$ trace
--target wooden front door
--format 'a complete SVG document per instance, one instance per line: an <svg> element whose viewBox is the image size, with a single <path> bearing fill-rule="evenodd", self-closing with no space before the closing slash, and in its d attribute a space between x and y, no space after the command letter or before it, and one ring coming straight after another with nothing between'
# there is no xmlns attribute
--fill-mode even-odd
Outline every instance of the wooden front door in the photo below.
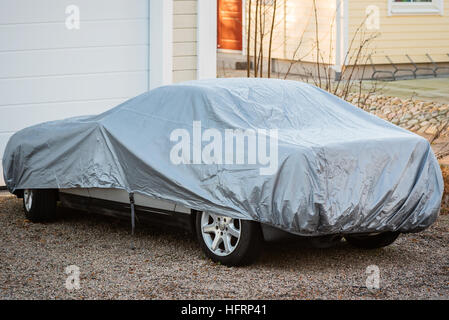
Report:
<svg viewBox="0 0 449 320"><path fill-rule="evenodd" d="M217 11L217 46L219 49L242 50L242 0L218 0L217 6L218 10Z"/></svg>

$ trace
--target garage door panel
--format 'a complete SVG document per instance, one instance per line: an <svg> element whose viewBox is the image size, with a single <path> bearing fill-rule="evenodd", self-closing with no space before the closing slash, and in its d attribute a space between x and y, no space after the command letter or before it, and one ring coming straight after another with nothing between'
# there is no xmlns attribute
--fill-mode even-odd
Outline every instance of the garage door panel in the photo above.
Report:
<svg viewBox="0 0 449 320"><path fill-rule="evenodd" d="M10 136L16 131L36 123L89 114L97 114L113 107L130 98L147 91L149 86L149 0L0 0L0 158L2 158L5 146ZM65 13L68 5L77 5L80 11L80 29L67 29L65 22L70 13ZM0 174L0 187L4 184L1 172Z"/></svg>
<svg viewBox="0 0 449 320"><path fill-rule="evenodd" d="M140 18L144 19L148 18L148 0L55 0L0 0L0 18L1 24L33 23L52 22L64 22L67 16L65 12L66 7L70 5L77 5L80 10L80 18L84 20L124 19Z"/></svg>
<svg viewBox="0 0 449 320"><path fill-rule="evenodd" d="M17 131L25 127L47 121L51 121L76 116L98 114L118 105L128 99L129 98L115 99L109 99L94 101L80 101L59 103L35 104L20 106L6 106L0 107L0 132L5 132ZM10 121L9 115L14 113L16 117L15 121Z"/></svg>
<svg viewBox="0 0 449 320"><path fill-rule="evenodd" d="M0 106L52 102L60 102L120 98L134 96L147 91L148 85L148 77L147 72L130 72L73 76L13 79L0 80Z"/></svg>
<svg viewBox="0 0 449 320"><path fill-rule="evenodd" d="M4 158L3 157L3 152L9 139L13 134L12 132L1 133L0 131L0 155L1 155L0 159ZM3 172L2 161L0 161L0 186L4 186L5 185L3 177Z"/></svg>
<svg viewBox="0 0 449 320"><path fill-rule="evenodd" d="M95 73L148 70L148 45L141 45L139 46L111 47L89 48L66 49L33 51L9 52L0 53L0 78L29 77L47 75L68 75L88 73Z"/></svg>
<svg viewBox="0 0 449 320"><path fill-rule="evenodd" d="M142 20L126 21L99 21L83 22L79 30L68 30L64 23L31 24L15 25L0 25L0 51L8 51L61 48L73 48L103 46L112 46L143 45L148 44L148 21L143 19Z"/></svg>
<svg viewBox="0 0 449 320"><path fill-rule="evenodd" d="M0 132L0 149L3 150L4 150L9 139L13 134L13 132Z"/></svg>

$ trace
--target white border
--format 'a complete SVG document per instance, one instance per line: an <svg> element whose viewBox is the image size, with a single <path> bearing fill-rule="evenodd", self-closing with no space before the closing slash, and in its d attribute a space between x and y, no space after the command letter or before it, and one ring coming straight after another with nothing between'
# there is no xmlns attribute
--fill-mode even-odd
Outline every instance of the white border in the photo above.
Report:
<svg viewBox="0 0 449 320"><path fill-rule="evenodd" d="M197 79L216 78L217 52L217 0L197 0Z"/></svg>
<svg viewBox="0 0 449 320"><path fill-rule="evenodd" d="M150 0L149 5L149 87L150 90L163 85L171 84L173 77L173 0Z"/></svg>
<svg viewBox="0 0 449 320"><path fill-rule="evenodd" d="M424 14L433 15L444 15L444 5L443 7L444 0L432 0L432 3L427 2L394 2L394 0L388 0L388 16L397 15L426 15Z"/></svg>

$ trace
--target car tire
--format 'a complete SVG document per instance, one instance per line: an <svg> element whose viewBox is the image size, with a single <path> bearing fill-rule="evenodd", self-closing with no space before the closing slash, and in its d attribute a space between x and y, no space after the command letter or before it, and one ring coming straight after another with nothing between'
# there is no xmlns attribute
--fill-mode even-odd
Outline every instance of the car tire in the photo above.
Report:
<svg viewBox="0 0 449 320"><path fill-rule="evenodd" d="M201 248L208 257L215 262L228 266L241 266L250 264L256 260L260 253L263 241L262 232L259 223L253 221L238 219L222 216L207 212L198 212L196 215L196 222L195 226L197 238Z"/></svg>
<svg viewBox="0 0 449 320"><path fill-rule="evenodd" d="M379 234L369 235L345 235L346 241L352 245L358 248L367 249L374 249L384 247L389 245L393 243L398 237L400 233L398 232L384 232Z"/></svg>
<svg viewBox="0 0 449 320"><path fill-rule="evenodd" d="M25 215L27 219L33 222L42 222L51 220L55 218L56 212L57 194L56 190L44 189L27 189L23 191L23 204Z"/></svg>

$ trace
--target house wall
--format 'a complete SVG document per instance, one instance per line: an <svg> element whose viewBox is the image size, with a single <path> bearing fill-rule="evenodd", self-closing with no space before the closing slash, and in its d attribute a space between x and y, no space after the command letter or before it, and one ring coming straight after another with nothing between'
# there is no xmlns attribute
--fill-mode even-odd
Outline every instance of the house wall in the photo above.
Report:
<svg viewBox="0 0 449 320"><path fill-rule="evenodd" d="M174 0L173 15L173 82L178 82L196 79L197 77L197 0Z"/></svg>
<svg viewBox="0 0 449 320"><path fill-rule="evenodd" d="M316 36L317 32L316 27L313 0L278 0L274 31L273 34L272 57L277 59L296 60L300 59L306 62L317 62ZM316 0L318 28L318 37L320 40L320 63L334 64L335 60L336 0ZM272 15L273 11L267 3L266 30L264 37L264 57L267 57L269 38L269 31L271 27ZM255 0L252 0L253 6L251 13L252 17L252 36L254 30ZM250 41L250 53L253 54L253 48L254 36ZM246 30L247 26L245 24L244 31L244 47L246 47ZM244 21L248 19L248 1L247 2L246 13Z"/></svg>
<svg viewBox="0 0 449 320"><path fill-rule="evenodd" d="M349 41L353 38L356 30L366 17L366 8L371 5L376 5L379 9L379 29L367 32L372 33L377 31L381 34L372 43L373 62L377 64L387 63L385 55L388 55L395 63L406 63L410 61L404 55L408 54L417 62L424 63L428 62L426 53L430 54L435 61L448 61L449 45L449 0L444 0L444 14L425 14L395 15L388 16L388 0L349 0L348 11L349 26L348 33Z"/></svg>

